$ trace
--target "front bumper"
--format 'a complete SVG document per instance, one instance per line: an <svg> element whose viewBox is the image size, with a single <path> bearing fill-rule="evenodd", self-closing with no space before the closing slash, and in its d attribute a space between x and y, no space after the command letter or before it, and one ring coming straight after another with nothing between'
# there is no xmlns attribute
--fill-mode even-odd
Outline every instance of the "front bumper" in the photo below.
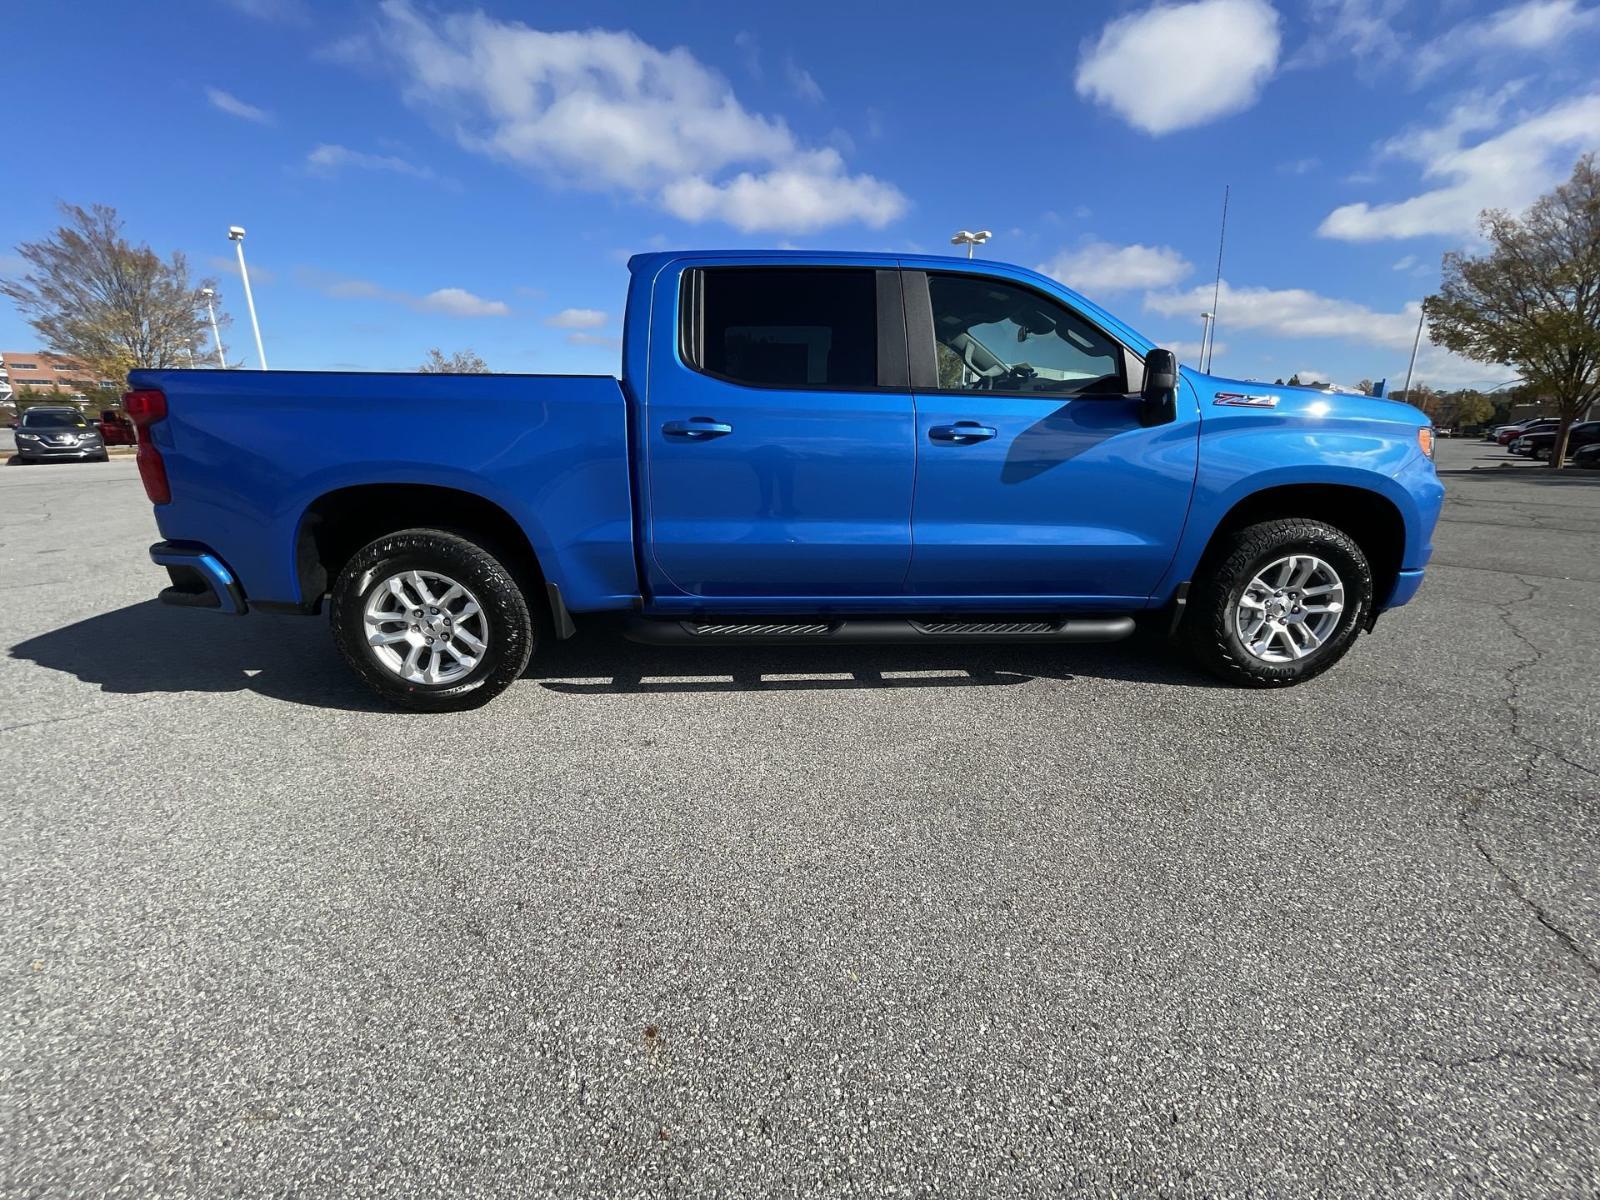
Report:
<svg viewBox="0 0 1600 1200"><path fill-rule="evenodd" d="M1395 585L1384 607L1384 611L1404 605L1416 595L1423 582L1424 570L1419 568L1398 571Z"/></svg>
<svg viewBox="0 0 1600 1200"><path fill-rule="evenodd" d="M152 544L149 553L153 562L167 568L172 584L159 593L159 599L164 603L185 607L213 608L230 615L243 615L248 612L248 604L236 577L213 551L199 543L169 542Z"/></svg>
<svg viewBox="0 0 1600 1200"><path fill-rule="evenodd" d="M107 454L104 444L66 446L48 446L37 444L28 444L19 441L16 445L16 455L20 460L37 462L98 460Z"/></svg>

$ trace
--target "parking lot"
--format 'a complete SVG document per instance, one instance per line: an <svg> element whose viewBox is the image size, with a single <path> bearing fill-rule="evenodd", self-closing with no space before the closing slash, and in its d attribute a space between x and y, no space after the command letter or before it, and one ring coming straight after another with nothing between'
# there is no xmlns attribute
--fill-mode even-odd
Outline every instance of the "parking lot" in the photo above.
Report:
<svg viewBox="0 0 1600 1200"><path fill-rule="evenodd" d="M1498 467L1507 455L1478 442L1442 443L1449 499L1427 585L1326 677L1282 694L1217 687L1152 641L1101 647L664 650L587 637L540 652L527 678L486 710L440 717L380 710L336 659L324 620L182 612L153 601L165 578L144 557L157 532L131 462L0 469L0 770L6 979L0 1189L9 1195L427 1192L617 1195L1436 1195L1592 1196L1600 1182L1600 475Z"/></svg>

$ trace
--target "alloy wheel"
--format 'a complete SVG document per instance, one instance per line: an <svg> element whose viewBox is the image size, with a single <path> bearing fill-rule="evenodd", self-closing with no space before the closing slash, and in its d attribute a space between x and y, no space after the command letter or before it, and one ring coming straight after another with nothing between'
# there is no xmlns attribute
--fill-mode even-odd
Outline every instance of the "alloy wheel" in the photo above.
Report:
<svg viewBox="0 0 1600 1200"><path fill-rule="evenodd" d="M1269 563L1248 582L1237 604L1235 620L1239 640L1253 656L1263 661L1278 664L1298 661L1322 646L1337 630L1345 599L1344 585L1334 568L1321 558L1305 554L1292 554Z"/></svg>
<svg viewBox="0 0 1600 1200"><path fill-rule="evenodd" d="M476 596L463 585L438 571L406 570L387 577L371 590L363 614L366 640L375 658L384 668L409 683L443 685L459 681L477 667L488 647L490 632L488 620Z"/></svg>

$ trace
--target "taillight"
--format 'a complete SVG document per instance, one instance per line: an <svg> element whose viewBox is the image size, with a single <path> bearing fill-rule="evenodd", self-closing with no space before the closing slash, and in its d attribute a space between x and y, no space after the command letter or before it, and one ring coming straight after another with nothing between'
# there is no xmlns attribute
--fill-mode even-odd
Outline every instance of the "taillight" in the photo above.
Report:
<svg viewBox="0 0 1600 1200"><path fill-rule="evenodd" d="M1433 428L1428 426L1418 427L1417 433L1419 448L1424 455L1431 460L1434 456L1435 444L1435 432Z"/></svg>
<svg viewBox="0 0 1600 1200"><path fill-rule="evenodd" d="M148 497L153 504L165 504L171 501L171 491L164 463L159 450L150 437L149 426L167 417L167 401L164 393L153 389L129 391L123 396L124 409L138 432L137 466Z"/></svg>

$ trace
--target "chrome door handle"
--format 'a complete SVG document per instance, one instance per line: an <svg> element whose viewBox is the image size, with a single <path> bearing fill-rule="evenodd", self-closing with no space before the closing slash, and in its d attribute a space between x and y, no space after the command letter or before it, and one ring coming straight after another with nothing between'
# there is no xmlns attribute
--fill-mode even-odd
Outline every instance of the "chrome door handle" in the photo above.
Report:
<svg viewBox="0 0 1600 1200"><path fill-rule="evenodd" d="M697 417L687 420L669 421L662 426L662 434L694 440L707 440L733 433L732 424L717 422L707 417Z"/></svg>
<svg viewBox="0 0 1600 1200"><path fill-rule="evenodd" d="M978 442L994 438L998 432L995 427L983 425L973 421L959 421L951 425L942 425L932 426L927 433L931 440L963 444Z"/></svg>

